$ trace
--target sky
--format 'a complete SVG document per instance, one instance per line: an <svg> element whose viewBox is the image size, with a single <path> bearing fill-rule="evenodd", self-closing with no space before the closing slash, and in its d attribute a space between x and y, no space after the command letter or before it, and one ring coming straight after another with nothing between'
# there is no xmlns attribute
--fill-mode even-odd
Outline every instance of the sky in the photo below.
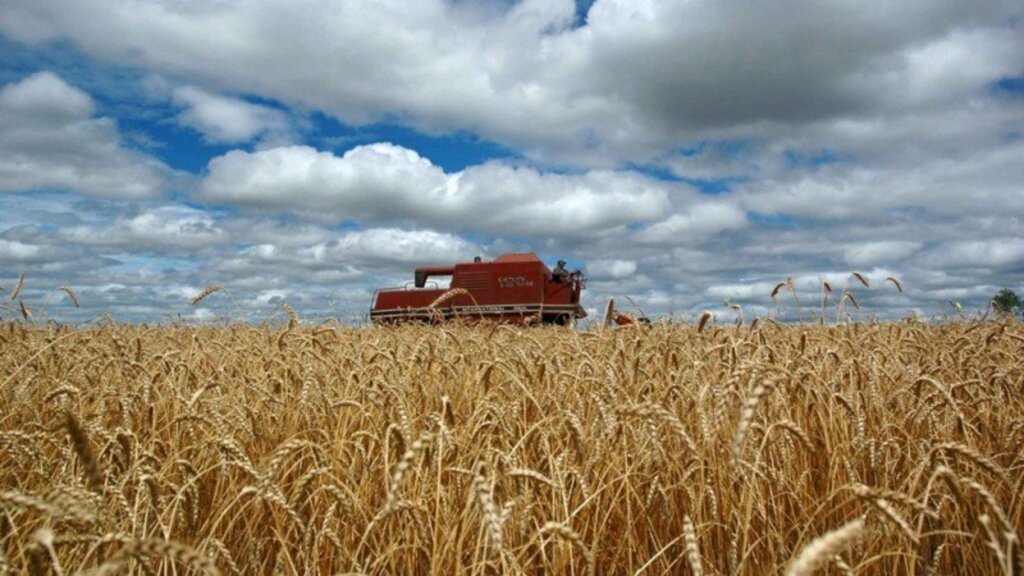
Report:
<svg viewBox="0 0 1024 576"><path fill-rule="evenodd" d="M757 316L880 319L957 317L952 300L967 314L982 310L1001 288L1024 291L1024 3L1000 0L808 1L614 0L351 0L0 0L0 318L18 314L9 296L24 272L21 297L38 321L90 322L107 313L121 321L280 319L284 300L309 320L361 321L376 288L404 285L415 267L532 250L550 264L561 257L588 274L584 304L595 315L612 296L628 311L689 321L709 309L722 322ZM801 309L786 291L772 300L772 288L791 277ZM189 300L211 283L223 289L194 307ZM82 305L75 309L60 287L73 287ZM860 305L834 306L847 289ZM823 308L823 281L834 291Z"/></svg>

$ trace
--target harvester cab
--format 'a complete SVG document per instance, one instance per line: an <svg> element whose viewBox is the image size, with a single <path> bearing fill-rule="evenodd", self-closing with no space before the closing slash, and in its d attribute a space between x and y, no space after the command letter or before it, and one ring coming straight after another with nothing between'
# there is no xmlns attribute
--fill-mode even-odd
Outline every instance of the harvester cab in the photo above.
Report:
<svg viewBox="0 0 1024 576"><path fill-rule="evenodd" d="M587 315L579 301L586 282L582 272L565 270L565 261L560 261L554 270L550 269L533 253L511 253L487 262L478 257L472 261L447 266L415 268L412 284L397 288L376 290L369 316L374 323L398 323L412 321L436 321L458 317L470 320L486 319L515 324L547 323L556 324L570 324ZM451 277L449 289L440 288L432 278Z"/></svg>

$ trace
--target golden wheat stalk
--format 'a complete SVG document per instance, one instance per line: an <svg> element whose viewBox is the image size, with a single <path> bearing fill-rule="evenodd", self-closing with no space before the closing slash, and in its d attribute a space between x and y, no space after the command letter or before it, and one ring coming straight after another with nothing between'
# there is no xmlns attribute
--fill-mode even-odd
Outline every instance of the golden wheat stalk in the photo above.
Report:
<svg viewBox="0 0 1024 576"><path fill-rule="evenodd" d="M33 510L51 516L60 516L62 512L61 508L51 503L36 497L24 494L12 490L10 491L0 491L0 506L5 505L17 508Z"/></svg>
<svg viewBox="0 0 1024 576"><path fill-rule="evenodd" d="M70 412L66 412L64 425L72 444L73 449L82 464L85 477L90 489L102 496L104 480L99 465L90 446L88 436L76 417Z"/></svg>
<svg viewBox="0 0 1024 576"><path fill-rule="evenodd" d="M398 492L409 470L417 458L429 445L433 438L433 434L425 431L421 436L411 443L396 465L389 482L388 488L387 499L384 508L384 514L390 513L398 500Z"/></svg>
<svg viewBox="0 0 1024 576"><path fill-rule="evenodd" d="M604 311L602 326L606 327L610 327L614 318L615 312L615 303L614 298L609 298Z"/></svg>
<svg viewBox="0 0 1024 576"><path fill-rule="evenodd" d="M786 572L787 576L808 576L814 573L817 568L851 546L864 533L864 519L856 519L835 530L829 532L819 537L804 547L792 562Z"/></svg>
<svg viewBox="0 0 1024 576"><path fill-rule="evenodd" d="M491 543L499 554L503 552L502 516L494 502L493 494L484 475L484 469L483 465L478 465L473 483L476 499L482 510L488 534Z"/></svg>
<svg viewBox="0 0 1024 576"><path fill-rule="evenodd" d="M69 298L72 302L76 308L80 307L79 297L75 291L70 287L65 285L58 288L59 290L64 292Z"/></svg>
<svg viewBox="0 0 1024 576"><path fill-rule="evenodd" d="M903 287L900 281L896 278L892 276L888 276L884 280L892 283L898 291L899 293L903 293L904 291Z"/></svg>
<svg viewBox="0 0 1024 576"><path fill-rule="evenodd" d="M583 556L588 570L588 574L593 575L596 569L593 551L585 544L580 534L573 530L565 524L557 522L549 521L542 526L540 530L540 534L553 534L568 542L580 552Z"/></svg>
<svg viewBox="0 0 1024 576"><path fill-rule="evenodd" d="M216 284L211 284L205 288L199 293L194 297L192 298L191 303L194 306L213 294L221 290L220 286Z"/></svg>
<svg viewBox="0 0 1024 576"><path fill-rule="evenodd" d="M33 536L34 541L45 550L47 554L50 566L56 576L63 576L63 570L54 548L54 534L50 529L45 527L36 530Z"/></svg>
<svg viewBox="0 0 1024 576"><path fill-rule="evenodd" d="M861 310L859 304L854 295L851 291L847 290L842 295L841 303L848 300L853 303L853 304L857 310Z"/></svg>
<svg viewBox="0 0 1024 576"><path fill-rule="evenodd" d="M13 302L17 299L24 285L25 273L23 272L19 277L11 293L10 297L10 301Z"/></svg>
<svg viewBox="0 0 1024 576"><path fill-rule="evenodd" d="M691 571L694 576L703 576L703 568L694 525L689 515L687 513L684 517L684 537L687 554L687 558Z"/></svg>
<svg viewBox="0 0 1024 576"><path fill-rule="evenodd" d="M701 316L698 325L698 333L702 332L709 321L713 318L713 314L709 311L705 311Z"/></svg>
<svg viewBox="0 0 1024 576"><path fill-rule="evenodd" d="M454 288L448 290L439 296L427 306L430 309L434 309L439 307L456 297L469 294L468 290L461 288Z"/></svg>
<svg viewBox="0 0 1024 576"><path fill-rule="evenodd" d="M198 552L191 547L175 541L154 539L128 541L113 557L92 572L95 576L124 573L126 568L125 564L131 559L164 558L190 568L194 568L210 576L219 576L220 572L208 557Z"/></svg>
<svg viewBox="0 0 1024 576"><path fill-rule="evenodd" d="M299 317L296 311L288 302L282 301L279 306L285 311L289 318L289 323L288 325L289 329L293 329L299 325Z"/></svg>
<svg viewBox="0 0 1024 576"><path fill-rule="evenodd" d="M742 457L743 442L752 423L755 411L758 405L761 401L771 390L771 384L759 383L751 392L746 399L743 404L734 439L733 446L733 459L734 465L738 467Z"/></svg>

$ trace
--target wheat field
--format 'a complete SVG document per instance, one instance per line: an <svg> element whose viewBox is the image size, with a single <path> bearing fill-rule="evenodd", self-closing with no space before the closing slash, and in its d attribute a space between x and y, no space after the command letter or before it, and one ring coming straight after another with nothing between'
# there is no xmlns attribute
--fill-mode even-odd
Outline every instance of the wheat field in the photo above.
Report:
<svg viewBox="0 0 1024 576"><path fill-rule="evenodd" d="M43 574L810 574L1021 574L1024 515L1024 328L1018 323L780 325L770 321L742 327L667 325L582 330L461 325L352 328L291 322L286 326L158 326L108 324L97 328L0 324L0 572Z"/></svg>

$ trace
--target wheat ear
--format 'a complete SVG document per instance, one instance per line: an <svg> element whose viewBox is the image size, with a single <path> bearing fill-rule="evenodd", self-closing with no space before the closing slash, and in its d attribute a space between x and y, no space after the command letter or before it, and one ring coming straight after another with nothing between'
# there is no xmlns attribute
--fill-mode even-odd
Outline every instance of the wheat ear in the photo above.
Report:
<svg viewBox="0 0 1024 576"><path fill-rule="evenodd" d="M900 293L903 293L904 291L903 287L899 280L892 276L890 276L885 278L885 281L888 281L892 283Z"/></svg>
<svg viewBox="0 0 1024 576"><path fill-rule="evenodd" d="M563 539L571 543L583 555L588 568L588 574L593 575L595 571L595 561L593 553L586 545L580 535L566 525L558 522L549 521L543 525L540 531L543 534L554 534Z"/></svg>
<svg viewBox="0 0 1024 576"><path fill-rule="evenodd" d="M453 288L442 294L429 304L428 308L432 309L436 308L453 299L459 296L468 294L469 293L466 289L460 288Z"/></svg>
<svg viewBox="0 0 1024 576"><path fill-rule="evenodd" d="M849 547L864 531L864 519L856 519L835 530L827 533L819 537L803 548L791 564L786 576L807 576L813 573L818 567Z"/></svg>
<svg viewBox="0 0 1024 576"><path fill-rule="evenodd" d="M24 283L25 274L23 272L20 276L11 293L10 301L15 301L18 297L23 287Z"/></svg>
<svg viewBox="0 0 1024 576"><path fill-rule="evenodd" d="M59 291L60 290L67 294L69 298L77 309L80 307L80 302L77 293L70 287L66 285L59 287Z"/></svg>
<svg viewBox="0 0 1024 576"><path fill-rule="evenodd" d="M211 284L204 289L191 300L191 305L196 305L203 300L213 294L221 290L220 286L215 284Z"/></svg>
<svg viewBox="0 0 1024 576"><path fill-rule="evenodd" d="M212 576L218 576L219 572L214 563L207 557L188 546L174 541L153 539L130 541L114 556L96 570L93 574L100 575L124 573L124 563L131 559L137 559L151 557L166 558L184 565L196 568L205 573Z"/></svg>
<svg viewBox="0 0 1024 576"><path fill-rule="evenodd" d="M69 412L65 412L65 427L71 440L74 451L82 463L87 482L91 490L102 496L104 480L95 457L89 444L88 436L77 419Z"/></svg>
<svg viewBox="0 0 1024 576"><path fill-rule="evenodd" d="M734 439L733 450L733 456L734 464L738 467L741 459L743 442L752 422L756 408L762 399L770 390L770 385L758 384L746 399L741 410L741 414Z"/></svg>
<svg viewBox="0 0 1024 576"><path fill-rule="evenodd" d="M705 311L702 315L699 321L698 326L698 332L702 332L709 320L711 320L713 316L711 312Z"/></svg>
<svg viewBox="0 0 1024 576"><path fill-rule="evenodd" d="M687 513L684 517L684 538L686 547L688 563L694 576L703 576L703 571L700 552L697 542L695 527L690 517Z"/></svg>

